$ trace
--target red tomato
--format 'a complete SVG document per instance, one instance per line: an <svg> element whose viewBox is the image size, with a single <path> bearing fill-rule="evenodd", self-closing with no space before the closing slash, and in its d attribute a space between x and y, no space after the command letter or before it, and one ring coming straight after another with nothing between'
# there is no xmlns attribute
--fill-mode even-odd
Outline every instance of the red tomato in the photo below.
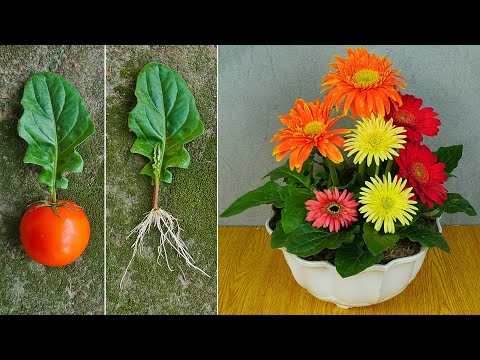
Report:
<svg viewBox="0 0 480 360"><path fill-rule="evenodd" d="M57 206L56 209L59 215L58 217L51 206L44 206L38 207L40 203L32 204L26 211L20 223L20 237L24 248L29 257L42 264L50 266L64 266L76 260L83 252L88 244L90 233L90 227L88 219L82 208L78 206L75 202L67 200L62 200L62 206Z"/></svg>

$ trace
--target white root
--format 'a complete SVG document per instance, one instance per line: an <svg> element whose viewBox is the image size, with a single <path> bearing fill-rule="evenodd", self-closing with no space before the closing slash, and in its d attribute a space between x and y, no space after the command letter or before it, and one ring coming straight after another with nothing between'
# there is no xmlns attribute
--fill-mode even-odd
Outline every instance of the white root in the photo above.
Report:
<svg viewBox="0 0 480 360"><path fill-rule="evenodd" d="M128 271L138 250L140 250L141 255L143 252L145 235L149 232L152 225L158 229L160 233L160 244L157 248L158 254L157 259L157 263L160 264L160 257L164 257L168 268L170 271L174 271L170 266L168 259L165 245L167 243L176 250L177 254L185 260L187 265L197 270L208 277L211 277L201 269L195 265L195 261L188 252L185 244L181 238L180 233L182 229L180 227L177 219L166 211L158 208L156 208L146 213L144 218L141 223L136 226L129 234L127 240L132 234L137 233L136 240L132 245L133 253L120 283L120 288L122 288L123 282Z"/></svg>

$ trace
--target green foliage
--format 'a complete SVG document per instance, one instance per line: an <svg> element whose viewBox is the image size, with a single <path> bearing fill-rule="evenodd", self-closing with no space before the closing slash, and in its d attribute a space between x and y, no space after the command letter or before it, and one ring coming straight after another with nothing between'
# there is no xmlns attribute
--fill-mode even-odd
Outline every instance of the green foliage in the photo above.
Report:
<svg viewBox="0 0 480 360"><path fill-rule="evenodd" d="M285 199L285 205L281 212L282 218L282 227L286 234L290 233L299 227L305 220L307 213L305 202L308 200L315 198L314 193L309 190L301 188L292 188Z"/></svg>
<svg viewBox="0 0 480 360"><path fill-rule="evenodd" d="M373 255L377 255L390 248L393 247L400 238L397 232L393 234L387 233L381 233L376 231L371 223L365 222L363 226L363 239L369 250Z"/></svg>
<svg viewBox="0 0 480 360"><path fill-rule="evenodd" d="M432 247L438 247L442 250L446 252L450 252L448 244L443 237L442 234L436 231L435 228L427 226L419 222L415 222L409 226L405 227L398 231L398 235L402 238L409 238L411 241L418 242L423 246L431 248Z"/></svg>
<svg viewBox="0 0 480 360"><path fill-rule="evenodd" d="M458 163L462 156L463 145L455 145L447 147L440 147L434 154L438 157L438 161L446 164L445 170L449 175L458 165Z"/></svg>
<svg viewBox="0 0 480 360"><path fill-rule="evenodd" d="M447 193L447 199L443 202L442 206L435 205L433 208L429 208L426 204L419 203L418 206L422 215L426 217L433 218L437 218L441 216L444 212L451 214L461 212L465 213L470 216L476 216L477 213L470 203L459 194L455 193Z"/></svg>
<svg viewBox="0 0 480 360"><path fill-rule="evenodd" d="M383 253L381 253L374 255L368 250L364 248L364 244L361 239L350 244L346 244L337 249L335 259L336 270L344 278L357 274L371 266L379 262L383 259Z"/></svg>
<svg viewBox="0 0 480 360"><path fill-rule="evenodd" d="M181 76L167 66L156 62L151 62L146 65L138 75L135 93L137 100L137 104L131 113L128 120L129 128L136 134L137 138L131 149L131 153L137 153L150 159L140 173L152 177L152 182L156 178L167 183L172 183L172 173L167 169L173 167L187 169L190 163L190 156L184 145L204 133L204 126L196 107L194 96Z"/></svg>
<svg viewBox="0 0 480 360"><path fill-rule="evenodd" d="M249 208L264 204L272 204L279 208L284 208L285 202L286 188L279 185L272 181L270 181L262 186L245 194L232 203L219 217L229 217L240 213Z"/></svg>
<svg viewBox="0 0 480 360"><path fill-rule="evenodd" d="M271 181L274 181L280 179L290 179L302 185L307 189L310 185L310 181L309 177L302 173L299 173L295 170L290 170L288 162L268 173L265 177L269 176Z"/></svg>
<svg viewBox="0 0 480 360"><path fill-rule="evenodd" d="M337 249L345 242L352 242L354 238L354 233L350 230L346 230L338 232L330 232L328 229L312 227L310 223L304 223L292 232L288 234L285 233L279 221L275 230L272 234L272 239L271 246L274 248L285 247L289 253L304 257L316 254L325 248L332 249Z"/></svg>
<svg viewBox="0 0 480 360"><path fill-rule="evenodd" d="M55 191L59 188L64 189L68 188L68 179L64 177L64 173L73 172L81 172L83 168L83 159L75 149L95 132L95 127L86 108L83 98L71 84L61 76L47 72L41 72L31 76L25 85L23 97L21 101L24 112L18 123L18 135L25 140L28 145L23 161L41 166L45 170L37 177L40 183L48 185L55 201Z"/></svg>
<svg viewBox="0 0 480 360"><path fill-rule="evenodd" d="M352 169L350 169L345 171L339 176L340 180L340 183L346 185L339 185L338 188L340 190L347 189L350 191L354 188L357 182L358 172Z"/></svg>
<svg viewBox="0 0 480 360"><path fill-rule="evenodd" d="M470 216L476 216L477 214L475 210L467 200L463 198L460 194L454 193L447 193L447 200L443 204L441 208L444 212L452 214L452 213L463 212Z"/></svg>
<svg viewBox="0 0 480 360"><path fill-rule="evenodd" d="M431 208L426 204L420 203L422 202L417 201L416 207L417 206L419 210L416 214L420 214L423 216L434 219L439 217L442 215L443 211L441 208L436 205L432 208Z"/></svg>

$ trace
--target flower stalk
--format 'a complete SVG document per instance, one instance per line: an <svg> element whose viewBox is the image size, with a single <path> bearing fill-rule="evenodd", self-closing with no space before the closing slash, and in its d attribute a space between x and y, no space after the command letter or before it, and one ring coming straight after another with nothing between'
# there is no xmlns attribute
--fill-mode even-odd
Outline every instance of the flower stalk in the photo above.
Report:
<svg viewBox="0 0 480 360"><path fill-rule="evenodd" d="M389 159L387 162L384 174L390 173L393 165L394 160L393 159Z"/></svg>
<svg viewBox="0 0 480 360"><path fill-rule="evenodd" d="M334 186L339 186L339 182L338 177L335 166L335 164L330 161L328 161L328 166L330 174L331 184Z"/></svg>
<svg viewBox="0 0 480 360"><path fill-rule="evenodd" d="M365 180L366 176L366 161L365 159L360 163L358 172L359 180L360 183L363 184Z"/></svg>

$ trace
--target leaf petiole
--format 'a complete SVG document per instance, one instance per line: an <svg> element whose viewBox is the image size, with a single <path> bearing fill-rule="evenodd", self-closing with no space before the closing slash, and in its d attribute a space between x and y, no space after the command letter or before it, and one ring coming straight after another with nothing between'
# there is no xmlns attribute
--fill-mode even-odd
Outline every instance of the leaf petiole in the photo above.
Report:
<svg viewBox="0 0 480 360"><path fill-rule="evenodd" d="M153 205L153 209L158 209L158 205L159 187L159 179L156 177L155 176L154 183L154 192Z"/></svg>
<svg viewBox="0 0 480 360"><path fill-rule="evenodd" d="M390 173L393 165L393 161L394 161L393 159L389 159L387 162L386 168L385 171L385 176L388 173Z"/></svg>
<svg viewBox="0 0 480 360"><path fill-rule="evenodd" d="M328 161L328 166L330 173L330 179L333 186L339 186L339 182L334 162Z"/></svg>
<svg viewBox="0 0 480 360"><path fill-rule="evenodd" d="M366 159L365 159L360 163L358 172L359 178L358 177L360 185L361 183L362 185L365 180L366 176Z"/></svg>

